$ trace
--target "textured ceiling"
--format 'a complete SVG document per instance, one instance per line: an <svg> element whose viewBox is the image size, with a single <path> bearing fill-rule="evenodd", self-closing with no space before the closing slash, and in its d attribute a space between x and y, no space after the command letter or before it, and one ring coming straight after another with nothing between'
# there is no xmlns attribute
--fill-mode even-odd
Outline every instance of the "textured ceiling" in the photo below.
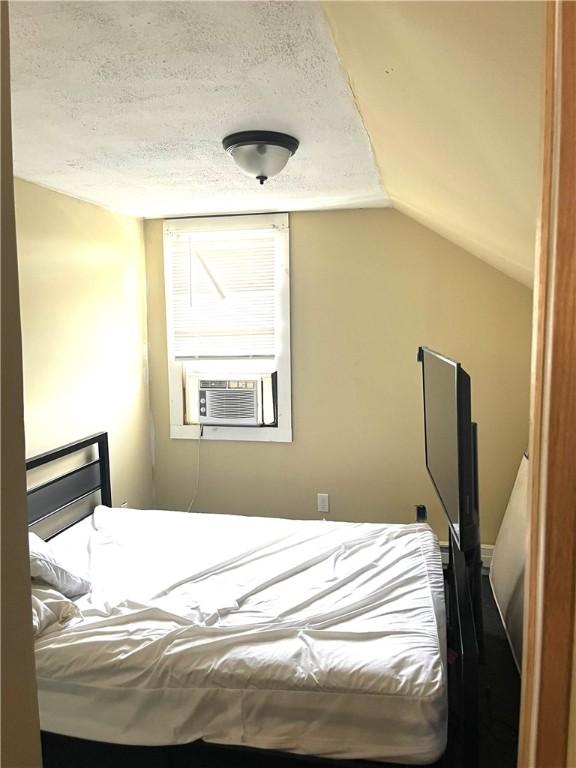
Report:
<svg viewBox="0 0 576 768"><path fill-rule="evenodd" d="M150 217L193 214L356 207L389 203L516 279L531 285L539 191L544 31L543 2L324 2L333 37L320 4L309 2L16 2L11 4L15 174L32 181L134 215ZM220 147L226 133L249 128L265 128L293 133L302 145L284 171L261 188L241 173Z"/></svg>
<svg viewBox="0 0 576 768"><path fill-rule="evenodd" d="M396 207L506 273L528 285L532 283L535 236L539 198L544 49L544 3L538 2L332 2L324 4L341 58L372 141L385 186Z"/></svg>
<svg viewBox="0 0 576 768"><path fill-rule="evenodd" d="M339 61L322 8L316 3L277 2L16 2L11 4L11 28L14 155L15 175L134 216L157 217L168 215L353 207L387 204L369 141ZM284 172L261 188L240 172L221 148L221 139L230 132L253 128L285 131L298 137L302 145Z"/></svg>

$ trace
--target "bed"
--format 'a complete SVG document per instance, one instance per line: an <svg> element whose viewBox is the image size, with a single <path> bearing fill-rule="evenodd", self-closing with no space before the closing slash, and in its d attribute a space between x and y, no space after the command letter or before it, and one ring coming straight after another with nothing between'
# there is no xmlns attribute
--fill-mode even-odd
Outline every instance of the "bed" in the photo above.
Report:
<svg viewBox="0 0 576 768"><path fill-rule="evenodd" d="M80 613L64 625L52 624L35 639L41 725L46 749L61 749L62 739L107 745L121 764L127 764L114 749L147 748L155 766L163 765L154 749L211 744L307 756L334 764L360 759L380 764L436 764L445 751L448 729L448 681L451 677L457 717L450 717L450 764L461 765L459 755L467 753L473 766L475 758L473 741L475 640L461 623L471 622L467 588L458 588L458 575L465 585L466 564L451 552L448 629L451 651L447 654L444 579L438 542L428 524L398 525L362 524L111 508L107 438L103 433L29 460L30 470L92 446L98 453L83 465L29 491L29 520L32 531L50 521L54 535L47 537L53 555L92 582L90 592L73 600ZM100 492L102 504L79 513L70 513L78 501ZM217 758L214 765L237 764ZM466 688L458 689L466 674Z"/></svg>

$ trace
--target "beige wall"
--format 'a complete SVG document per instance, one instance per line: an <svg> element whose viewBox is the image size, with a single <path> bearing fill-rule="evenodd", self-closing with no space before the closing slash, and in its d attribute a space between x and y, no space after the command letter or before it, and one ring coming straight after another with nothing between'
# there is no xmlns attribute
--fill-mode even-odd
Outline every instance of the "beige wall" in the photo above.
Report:
<svg viewBox="0 0 576 768"><path fill-rule="evenodd" d="M30 581L26 520L21 340L18 297L18 277L12 169L8 19L8 5L3 1L0 6L1 30L1 245L2 249L1 268L1 480L0 484L1 510L0 540L1 544L1 662L0 677L1 683L0 764L9 768L34 768L41 764L39 729L33 650Z"/></svg>
<svg viewBox="0 0 576 768"><path fill-rule="evenodd" d="M315 518L316 492L329 492L333 519L412 522L416 502L428 504L431 520L441 538L446 539L446 527L424 468L422 414L421 373L416 361L417 347L422 343L461 360L473 378L473 417L479 422L482 529L483 542L493 543L527 442L531 319L531 291L396 211L388 209L291 214L292 383L294 442L290 444L202 442L200 481L195 510ZM156 504L163 508L185 509L194 491L198 444L194 441L170 440L162 264L162 222L145 222L148 286L150 379L155 438Z"/></svg>
<svg viewBox="0 0 576 768"><path fill-rule="evenodd" d="M22 324L26 452L29 456L101 430L109 431L113 502L118 505L126 501L132 506L149 506L152 496L148 388L146 364L146 319L144 255L141 222L17 179L15 188Z"/></svg>

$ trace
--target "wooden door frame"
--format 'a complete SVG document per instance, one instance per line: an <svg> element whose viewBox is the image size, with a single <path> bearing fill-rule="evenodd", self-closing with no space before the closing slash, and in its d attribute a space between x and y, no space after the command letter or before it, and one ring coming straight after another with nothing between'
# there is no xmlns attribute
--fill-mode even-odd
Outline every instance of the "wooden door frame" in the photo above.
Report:
<svg viewBox="0 0 576 768"><path fill-rule="evenodd" d="M530 545L526 578L524 631L523 682L518 765L522 768L563 768L567 765L570 719L570 698L573 673L574 624L576 597L576 178L576 1L555 0L547 5L547 32L543 191L536 270L530 450Z"/></svg>

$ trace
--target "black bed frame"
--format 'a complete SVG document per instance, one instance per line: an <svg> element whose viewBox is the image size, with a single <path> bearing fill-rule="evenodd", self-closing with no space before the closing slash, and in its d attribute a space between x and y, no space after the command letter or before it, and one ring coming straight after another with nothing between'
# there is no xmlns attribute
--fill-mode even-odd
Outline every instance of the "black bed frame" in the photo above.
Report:
<svg viewBox="0 0 576 768"><path fill-rule="evenodd" d="M450 531L449 562L445 572L447 615L449 711L448 746L445 754L435 766L439 768L478 768L478 731L479 665L483 654L480 591L481 560L479 546L467 552L460 551L456 540ZM149 747L125 746L93 742L49 733L42 733L44 768L99 768L103 765L145 768L200 768L232 766L271 767L324 766L328 768L393 765L361 761L344 761L295 755L240 747L227 747L197 742L183 746ZM28 521L30 526L52 516L96 492L100 492L102 504L112 506L107 432L102 432L27 460L26 467L28 471L83 450L97 449L97 458L88 459L83 465L28 490ZM64 530L90 514L84 509L52 533L48 538ZM420 505L417 509L417 521L426 521L426 508Z"/></svg>
<svg viewBox="0 0 576 768"><path fill-rule="evenodd" d="M26 473L43 466L47 465L82 451L93 453L95 448L97 452L96 458L89 458L80 466L57 476L44 483L29 488L27 492L28 522L29 527L51 518L57 523L57 514L99 491L101 495L101 503L108 506L112 506L108 437L106 432L101 432L36 456L26 461ZM92 510L88 510L73 516L71 520L53 530L48 538L52 537L91 514Z"/></svg>

